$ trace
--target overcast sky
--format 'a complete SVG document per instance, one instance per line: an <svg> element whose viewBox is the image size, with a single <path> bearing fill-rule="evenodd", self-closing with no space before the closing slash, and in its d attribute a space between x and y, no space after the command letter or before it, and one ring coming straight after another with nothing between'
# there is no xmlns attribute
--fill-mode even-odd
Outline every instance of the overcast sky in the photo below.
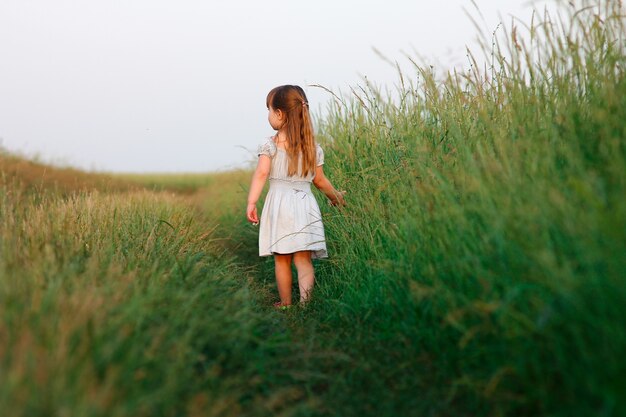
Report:
<svg viewBox="0 0 626 417"><path fill-rule="evenodd" d="M373 51L374 47L390 58L405 64L404 52L443 66L466 66L465 45L472 46L478 33L463 9L480 20L470 0L383 0L320 0L307 2L280 0L236 0L226 1L192 0L0 0L0 144L3 148L90 170L126 172L193 172L226 169L249 163L257 145L273 132L268 124L264 97L277 84L300 84L307 92L312 109L319 113L329 98L326 92L306 85L321 84L337 91L362 82L364 76L377 84L394 85L398 74ZM511 15L530 21L530 2L523 0L475 0L485 19L480 23L486 33L494 31L501 17L509 24ZM548 1L534 1L535 6L543 8Z"/></svg>

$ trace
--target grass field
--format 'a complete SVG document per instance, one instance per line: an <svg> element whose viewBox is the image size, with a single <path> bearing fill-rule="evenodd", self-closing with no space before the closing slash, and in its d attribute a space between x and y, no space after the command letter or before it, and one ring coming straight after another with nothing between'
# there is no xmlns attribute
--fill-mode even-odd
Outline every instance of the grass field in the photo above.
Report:
<svg viewBox="0 0 626 417"><path fill-rule="evenodd" d="M394 100L367 84L332 99L316 130L326 152L326 173L338 188L348 190L346 208L330 207L319 194L331 259L316 263L316 290L309 306L278 313L269 307L276 297L271 259L257 258L257 229L245 223L244 209L250 173L243 171L185 177L107 177L43 167L4 155L0 160L0 409L9 416L483 416L618 416L626 414L626 326L626 33L624 8L617 2L602 2L589 9L563 8L563 18L535 17L528 37L519 36L524 27L509 28L506 37L483 50L492 66L438 77L416 63L414 74L400 74Z"/></svg>

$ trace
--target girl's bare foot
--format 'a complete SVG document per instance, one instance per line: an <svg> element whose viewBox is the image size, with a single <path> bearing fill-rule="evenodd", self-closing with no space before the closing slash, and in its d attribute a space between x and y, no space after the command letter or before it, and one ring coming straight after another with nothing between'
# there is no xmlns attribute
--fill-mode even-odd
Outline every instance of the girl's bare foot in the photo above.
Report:
<svg viewBox="0 0 626 417"><path fill-rule="evenodd" d="M282 310L285 310L293 306L290 304L283 304L283 303L279 301L273 304L273 306L274 308Z"/></svg>

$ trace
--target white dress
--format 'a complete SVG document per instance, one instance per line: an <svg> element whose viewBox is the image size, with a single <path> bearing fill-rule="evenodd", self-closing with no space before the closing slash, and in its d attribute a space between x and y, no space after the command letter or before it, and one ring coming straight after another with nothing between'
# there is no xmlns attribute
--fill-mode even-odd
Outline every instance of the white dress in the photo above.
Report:
<svg viewBox="0 0 626 417"><path fill-rule="evenodd" d="M327 253L324 230L319 206L311 190L311 185L314 175L302 176L288 176L288 157L286 151L277 147L272 137L259 147L258 155L268 155L271 159L271 168L269 176L269 190L266 196L260 219L259 242L259 256L269 256L275 254L289 254L300 251L311 251L312 258L327 258ZM324 165L324 155L321 147L316 144L316 166Z"/></svg>

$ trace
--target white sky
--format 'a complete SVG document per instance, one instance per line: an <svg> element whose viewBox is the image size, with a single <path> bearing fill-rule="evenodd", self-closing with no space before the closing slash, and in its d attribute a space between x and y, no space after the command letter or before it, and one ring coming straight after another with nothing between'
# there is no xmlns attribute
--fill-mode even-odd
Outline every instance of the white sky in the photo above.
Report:
<svg viewBox="0 0 626 417"><path fill-rule="evenodd" d="M478 17L470 0L344 0L291 1L285 0L175 0L0 0L0 145L7 149L86 169L131 172L194 172L233 168L250 162L257 145L273 133L266 119L265 96L270 89L279 84L299 84L306 90L313 110L324 108L329 94L306 85L317 84L345 91L366 77L377 84L391 85L397 81L396 71L373 52L372 46L401 63L408 62L402 53L415 51L430 62L466 67L465 45L472 47L478 32L463 9ZM484 31L491 34L502 17L509 26L511 14L529 23L531 12L530 2L523 0L475 0L484 17ZM539 9L555 1L534 1Z"/></svg>

